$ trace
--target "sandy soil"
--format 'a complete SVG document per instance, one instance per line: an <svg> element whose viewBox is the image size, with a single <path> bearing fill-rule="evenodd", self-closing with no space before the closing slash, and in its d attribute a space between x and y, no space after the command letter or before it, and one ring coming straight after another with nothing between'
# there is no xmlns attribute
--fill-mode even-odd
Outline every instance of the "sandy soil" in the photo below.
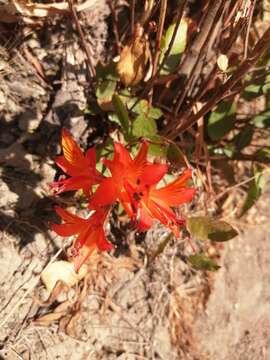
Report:
<svg viewBox="0 0 270 360"><path fill-rule="evenodd" d="M270 236L269 219L270 211L269 206L270 192L269 188L259 202L257 207L251 210L249 218L254 223L257 219L258 225L247 224L244 233L226 246L222 258L222 267L214 279L214 287L209 299L205 312L196 323L197 338L202 352L208 355L207 358L213 360L265 360L270 359L270 277L269 269L270 260Z"/></svg>

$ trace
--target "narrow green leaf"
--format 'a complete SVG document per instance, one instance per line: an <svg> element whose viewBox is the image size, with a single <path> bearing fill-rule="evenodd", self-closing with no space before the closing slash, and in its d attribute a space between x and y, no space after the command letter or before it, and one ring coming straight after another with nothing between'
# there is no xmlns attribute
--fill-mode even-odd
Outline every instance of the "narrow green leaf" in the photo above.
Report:
<svg viewBox="0 0 270 360"><path fill-rule="evenodd" d="M129 133L129 116L126 108L121 99L118 95L114 94L112 97L112 100L114 108L115 111L118 116L119 120L121 124L121 127L125 136L128 137Z"/></svg>
<svg viewBox="0 0 270 360"><path fill-rule="evenodd" d="M165 238L158 246L157 250L149 257L148 265L152 263L158 255L159 256L164 251L168 243L172 240L174 235L171 233L165 237Z"/></svg>
<svg viewBox="0 0 270 360"><path fill-rule="evenodd" d="M210 138L214 141L220 140L222 138L231 130L234 128L236 117L236 103L229 101L224 101L219 104L215 110L211 113L209 118L207 122L207 131Z"/></svg>
<svg viewBox="0 0 270 360"><path fill-rule="evenodd" d="M217 271L220 267L215 261L208 257L203 254L198 254L194 255L190 255L188 258L188 260L194 269L198 270L213 271Z"/></svg>
<svg viewBox="0 0 270 360"><path fill-rule="evenodd" d="M239 217L243 216L256 202L260 196L264 187L266 180L262 172L262 170L256 170L254 173L255 178L251 181L249 187L245 201L243 206L239 215Z"/></svg>
<svg viewBox="0 0 270 360"><path fill-rule="evenodd" d="M217 242L222 242L227 241L233 238L238 235L237 231L229 224L227 222L213 219L208 217L191 217L187 219L187 229L191 235L199 240L209 240Z"/></svg>

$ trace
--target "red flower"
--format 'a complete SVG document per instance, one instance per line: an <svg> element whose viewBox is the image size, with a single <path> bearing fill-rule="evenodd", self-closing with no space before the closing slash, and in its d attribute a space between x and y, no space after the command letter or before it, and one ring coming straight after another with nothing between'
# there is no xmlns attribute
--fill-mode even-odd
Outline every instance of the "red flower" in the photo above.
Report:
<svg viewBox="0 0 270 360"><path fill-rule="evenodd" d="M103 251L109 250L113 247L111 243L107 242L104 231L104 223L108 214L108 210L101 210L97 211L86 220L68 212L60 207L56 206L55 209L56 213L64 220L64 224L52 224L51 229L61 236L65 237L74 235L78 235L74 242L73 248L74 258L74 264L75 270L77 273L82 265L93 252L96 249Z"/></svg>
<svg viewBox="0 0 270 360"><path fill-rule="evenodd" d="M89 208L96 209L102 206L112 205L116 200L120 201L129 216L133 218L134 214L130 197L125 185L127 183L134 187L136 186L138 181L142 181L146 184L150 185L158 182L167 171L167 165L149 163L147 159L148 143L144 142L141 147L136 157L133 160L129 153L123 145L119 143L114 143L114 156L113 160L104 159L103 162L110 171L112 177L108 177L103 180L90 201Z"/></svg>
<svg viewBox="0 0 270 360"><path fill-rule="evenodd" d="M178 206L191 200L196 192L196 189L187 187L186 184L192 175L192 171L188 169L177 179L171 183L161 188L156 189L156 184L149 185L142 177L141 182L134 187L130 183L126 182L125 186L129 194L130 199L139 229L145 231L150 228L154 219L156 219L172 230L177 237L180 235L179 228L185 222L181 219L178 219L171 208ZM155 178L155 173L151 175Z"/></svg>
<svg viewBox="0 0 270 360"><path fill-rule="evenodd" d="M62 141L63 156L56 157L56 164L67 174L71 176L70 178L63 180L58 181L51 183L51 187L54 189L56 194L59 194L66 191L77 190L82 189L87 197L90 194L92 185L97 184L104 178L96 169L96 159L95 148L91 148L87 151L85 155L66 129L63 129L61 143Z"/></svg>

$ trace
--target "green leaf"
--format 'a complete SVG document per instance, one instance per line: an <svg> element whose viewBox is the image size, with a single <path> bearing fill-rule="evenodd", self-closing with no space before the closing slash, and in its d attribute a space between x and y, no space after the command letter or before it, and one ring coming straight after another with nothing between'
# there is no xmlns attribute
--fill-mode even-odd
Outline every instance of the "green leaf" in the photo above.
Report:
<svg viewBox="0 0 270 360"><path fill-rule="evenodd" d="M258 97L263 95L263 83L261 84L255 83L247 86L244 91L242 97L243 95L244 100L249 101L253 100Z"/></svg>
<svg viewBox="0 0 270 360"><path fill-rule="evenodd" d="M237 151L240 151L250 144L252 140L254 132L254 128L251 126L246 126L243 130L242 129L233 140L233 142Z"/></svg>
<svg viewBox="0 0 270 360"><path fill-rule="evenodd" d="M104 111L108 111L112 110L112 97L115 91L116 87L116 83L115 81L107 80L103 80L96 88L96 95L98 104L100 108Z"/></svg>
<svg viewBox="0 0 270 360"><path fill-rule="evenodd" d="M161 74L163 75L171 73L174 71L180 59L180 55L184 52L187 43L188 21L184 18L180 23L178 27L174 41L170 51L161 70ZM162 38L161 43L161 51L160 64L163 61L165 54L169 48L170 43L173 36L174 31L176 23L170 25L165 34Z"/></svg>
<svg viewBox="0 0 270 360"><path fill-rule="evenodd" d="M267 110L262 112L255 116L251 121L252 124L258 128L266 128L270 127L270 109Z"/></svg>
<svg viewBox="0 0 270 360"><path fill-rule="evenodd" d="M157 108L150 106L149 105L148 101L143 99L144 100L141 100L136 104L132 110L134 112L139 115L146 115L146 116L154 119L158 119L163 115L162 111L158 108Z"/></svg>
<svg viewBox="0 0 270 360"><path fill-rule="evenodd" d="M190 255L188 258L188 260L194 269L198 270L213 271L217 271L220 267L215 261L208 257L203 254L198 254L194 255Z"/></svg>
<svg viewBox="0 0 270 360"><path fill-rule="evenodd" d="M222 242L227 241L233 238L238 235L237 231L229 224L227 222L213 219L208 217L191 217L187 219L187 229L191 235L199 240L208 240L218 242Z"/></svg>
<svg viewBox="0 0 270 360"><path fill-rule="evenodd" d="M120 78L119 77L116 70L116 64L117 63L113 62L108 63L110 64L104 65L99 62L96 67L96 75L97 79L108 80L116 81Z"/></svg>
<svg viewBox="0 0 270 360"><path fill-rule="evenodd" d="M125 136L127 138L129 134L129 116L126 108L120 97L118 95L114 94L112 98L114 109L119 119L123 133Z"/></svg>
<svg viewBox="0 0 270 360"><path fill-rule="evenodd" d="M162 111L158 108L154 107L150 107L148 112L148 116L154 119L158 119L163 115Z"/></svg>
<svg viewBox="0 0 270 360"><path fill-rule="evenodd" d="M114 81L109 80L105 80L99 84L96 89L96 97L99 99L112 99L112 97L115 91L116 87L116 82Z"/></svg>
<svg viewBox="0 0 270 360"><path fill-rule="evenodd" d="M245 201L243 206L239 215L239 217L243 216L256 202L260 196L262 192L264 186L266 182L266 180L263 174L261 169L259 170L255 170L254 173L255 178L251 181L249 187Z"/></svg>
<svg viewBox="0 0 270 360"><path fill-rule="evenodd" d="M225 136L228 132L234 128L236 117L236 103L229 101L225 101L218 104L217 108L211 113L209 118L207 122L207 131L209 136L211 140L215 141L219 140Z"/></svg>
<svg viewBox="0 0 270 360"><path fill-rule="evenodd" d="M132 125L132 135L139 138L142 137L146 138L150 138L155 135L156 135L157 131L157 128L156 123L154 119L150 117L148 117L142 114L137 116Z"/></svg>

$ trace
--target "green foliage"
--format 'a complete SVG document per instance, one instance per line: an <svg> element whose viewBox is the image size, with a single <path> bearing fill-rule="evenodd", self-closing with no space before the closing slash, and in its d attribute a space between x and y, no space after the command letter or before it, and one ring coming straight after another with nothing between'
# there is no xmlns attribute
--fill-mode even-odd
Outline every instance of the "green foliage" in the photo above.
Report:
<svg viewBox="0 0 270 360"><path fill-rule="evenodd" d="M154 119L148 116L142 114L137 116L132 125L132 135L135 137L151 138L152 136L156 135L157 131L157 128L156 123Z"/></svg>
<svg viewBox="0 0 270 360"><path fill-rule="evenodd" d="M106 65L104 65L99 62L96 67L96 75L97 79L101 80L107 80L116 81L120 78L119 77L116 70L116 64L115 62L111 62Z"/></svg>
<svg viewBox="0 0 270 360"><path fill-rule="evenodd" d="M227 222L213 219L208 217L191 217L187 219L187 228L190 234L195 238L199 240L208 240L218 242L222 242L227 241L233 238L238 235L237 231L229 224Z"/></svg>
<svg viewBox="0 0 270 360"><path fill-rule="evenodd" d="M239 216L240 217L244 215L256 202L260 196L261 194L266 181L263 173L261 169L255 169L254 172L254 179L250 182L246 198L240 213Z"/></svg>
<svg viewBox="0 0 270 360"><path fill-rule="evenodd" d="M127 139L129 138L130 126L129 115L127 110L124 104L121 99L118 95L114 94L112 97L113 106L116 114L117 114L119 121L119 122L121 125L122 130L125 137Z"/></svg>
<svg viewBox="0 0 270 360"><path fill-rule="evenodd" d="M96 88L96 95L98 104L103 111L107 111L111 110L111 104L113 95L116 89L117 82L109 80L103 80Z"/></svg>
<svg viewBox="0 0 270 360"><path fill-rule="evenodd" d="M161 74L163 75L171 73L175 70L179 62L181 54L183 53L186 47L187 41L188 21L184 18L180 23L178 27L174 41L170 51L161 70ZM161 52L160 63L162 63L165 55L169 48L170 42L171 42L176 25L175 23L170 25L166 32L161 41Z"/></svg>
<svg viewBox="0 0 270 360"><path fill-rule="evenodd" d="M209 118L207 122L207 133L211 140L216 141L222 139L227 133L233 129L235 124L236 118L236 103L232 101L224 101L219 103L216 109L212 111Z"/></svg>
<svg viewBox="0 0 270 360"><path fill-rule="evenodd" d="M203 254L197 254L193 255L188 256L188 260L192 267L197 270L212 271L217 271L220 267L214 260L210 258Z"/></svg>

